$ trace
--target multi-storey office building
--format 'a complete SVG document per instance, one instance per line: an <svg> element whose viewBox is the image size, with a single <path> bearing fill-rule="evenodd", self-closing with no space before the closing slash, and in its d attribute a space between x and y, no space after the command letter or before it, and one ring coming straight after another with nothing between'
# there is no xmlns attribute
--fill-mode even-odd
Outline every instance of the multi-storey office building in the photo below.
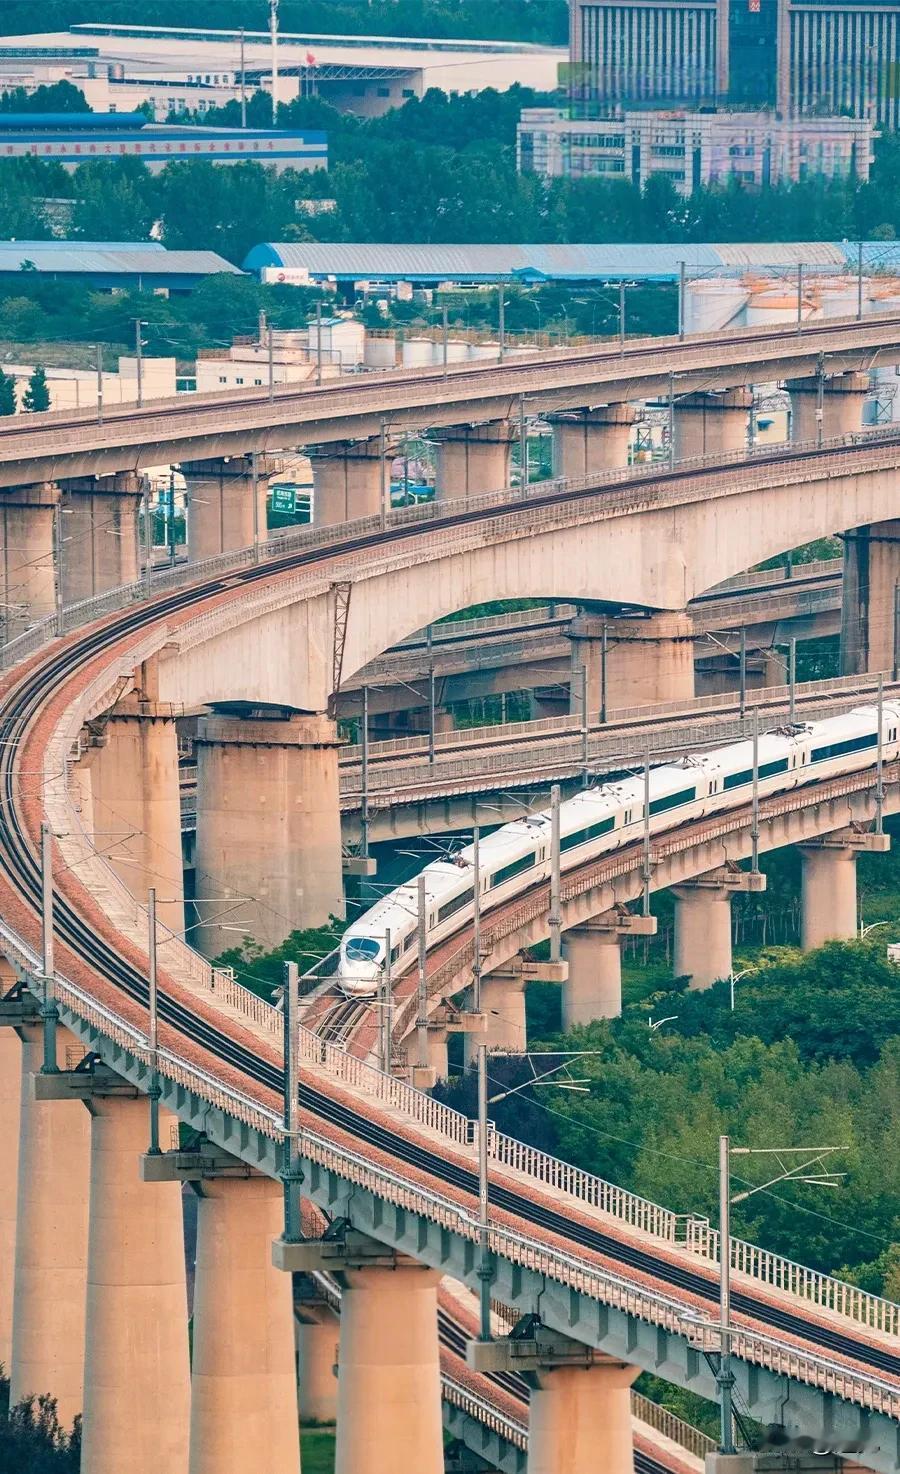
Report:
<svg viewBox="0 0 900 1474"><path fill-rule="evenodd" d="M784 116L812 117L841 114L893 129L900 126L900 0L571 0L570 95L575 115L597 116L624 105L732 106L738 108L773 108Z"/></svg>

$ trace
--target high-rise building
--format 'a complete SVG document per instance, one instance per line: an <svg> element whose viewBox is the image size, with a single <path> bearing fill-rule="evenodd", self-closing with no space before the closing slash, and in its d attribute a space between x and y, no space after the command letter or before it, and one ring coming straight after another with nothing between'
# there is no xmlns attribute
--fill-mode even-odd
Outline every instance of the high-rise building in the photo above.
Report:
<svg viewBox="0 0 900 1474"><path fill-rule="evenodd" d="M850 116L892 129L900 127L900 0L570 0L570 97L574 117L602 116L623 107L668 105L775 109L782 117Z"/></svg>

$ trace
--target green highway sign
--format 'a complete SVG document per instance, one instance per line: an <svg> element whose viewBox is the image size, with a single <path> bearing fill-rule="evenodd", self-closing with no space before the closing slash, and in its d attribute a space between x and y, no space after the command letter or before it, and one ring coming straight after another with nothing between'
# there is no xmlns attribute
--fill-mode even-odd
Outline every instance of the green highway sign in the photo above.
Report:
<svg viewBox="0 0 900 1474"><path fill-rule="evenodd" d="M294 514L296 510L296 491L294 487L286 486L272 486L272 511L277 513Z"/></svg>

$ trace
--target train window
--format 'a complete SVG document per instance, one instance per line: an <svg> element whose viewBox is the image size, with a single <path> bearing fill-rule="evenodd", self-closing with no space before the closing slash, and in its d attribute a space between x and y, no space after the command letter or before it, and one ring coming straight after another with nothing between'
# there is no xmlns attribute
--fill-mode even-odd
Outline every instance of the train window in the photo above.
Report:
<svg viewBox="0 0 900 1474"><path fill-rule="evenodd" d="M403 942L403 951L406 952L417 942L417 931L413 929L406 937Z"/></svg>
<svg viewBox="0 0 900 1474"><path fill-rule="evenodd" d="M650 815L667 811L675 807L694 801L696 797L696 788L692 787L681 791L652 800L649 806Z"/></svg>
<svg viewBox="0 0 900 1474"><path fill-rule="evenodd" d="M400 942L396 946L392 946L391 953L391 961L396 962L400 957L402 948Z"/></svg>
<svg viewBox="0 0 900 1474"><path fill-rule="evenodd" d="M371 961L378 958L382 943L374 939L356 937L348 940L346 947L346 957L348 961Z"/></svg>
<svg viewBox="0 0 900 1474"><path fill-rule="evenodd" d="M561 853L577 847L612 830L615 822L613 815L609 817L562 837L560 843Z"/></svg>
<svg viewBox="0 0 900 1474"><path fill-rule="evenodd" d="M491 876L491 888L495 887L533 867L536 860L536 853L532 852L501 868Z"/></svg>
<svg viewBox="0 0 900 1474"><path fill-rule="evenodd" d="M877 734L870 733L862 736L833 743L812 750L811 761L815 762L822 761L871 748L877 745Z"/></svg>
<svg viewBox="0 0 900 1474"><path fill-rule="evenodd" d="M437 915L438 925L446 920L473 900L474 885L470 885L458 895L445 902L439 909Z"/></svg>

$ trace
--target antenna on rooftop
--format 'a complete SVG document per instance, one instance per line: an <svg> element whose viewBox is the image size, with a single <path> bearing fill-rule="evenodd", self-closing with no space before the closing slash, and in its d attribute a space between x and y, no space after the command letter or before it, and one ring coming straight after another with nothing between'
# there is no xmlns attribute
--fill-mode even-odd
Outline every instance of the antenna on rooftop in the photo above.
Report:
<svg viewBox="0 0 900 1474"><path fill-rule="evenodd" d="M277 126L277 121L279 101L278 46L278 14L279 0L269 0L270 35L271 43L271 83L272 105L272 118L273 126Z"/></svg>

